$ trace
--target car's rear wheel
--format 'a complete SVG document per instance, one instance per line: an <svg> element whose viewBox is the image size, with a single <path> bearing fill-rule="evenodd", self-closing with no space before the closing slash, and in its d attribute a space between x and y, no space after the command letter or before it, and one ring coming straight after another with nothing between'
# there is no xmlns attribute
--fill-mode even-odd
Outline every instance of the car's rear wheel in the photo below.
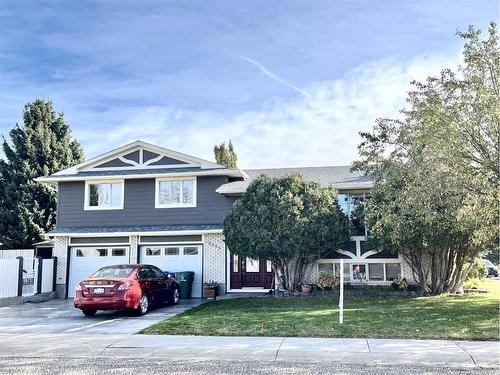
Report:
<svg viewBox="0 0 500 375"><path fill-rule="evenodd" d="M149 299L147 295L146 294L142 294L140 300L138 308L135 310L138 315L142 315L146 314L149 309Z"/></svg>
<svg viewBox="0 0 500 375"><path fill-rule="evenodd" d="M82 309L82 312L85 316L90 317L95 315L97 311L96 309Z"/></svg>
<svg viewBox="0 0 500 375"><path fill-rule="evenodd" d="M169 304L177 305L179 301L180 297L180 290L178 288L174 288L169 302L171 303Z"/></svg>

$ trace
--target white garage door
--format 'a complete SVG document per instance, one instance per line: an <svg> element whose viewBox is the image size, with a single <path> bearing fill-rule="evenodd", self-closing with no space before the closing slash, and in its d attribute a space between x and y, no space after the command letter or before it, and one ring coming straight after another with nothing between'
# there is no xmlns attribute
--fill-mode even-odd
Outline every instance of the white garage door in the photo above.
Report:
<svg viewBox="0 0 500 375"><path fill-rule="evenodd" d="M201 245L150 245L148 246L141 246L140 262L144 264L150 264L155 265L164 271L174 272L191 271L195 272L195 277L193 283L192 297L199 298L202 296L202 250Z"/></svg>
<svg viewBox="0 0 500 375"><path fill-rule="evenodd" d="M95 247L72 247L70 251L70 265L68 297L74 297L76 284L80 282L92 274L99 269L105 266L130 263L129 257L130 253L128 246L117 246L109 247L97 246Z"/></svg>

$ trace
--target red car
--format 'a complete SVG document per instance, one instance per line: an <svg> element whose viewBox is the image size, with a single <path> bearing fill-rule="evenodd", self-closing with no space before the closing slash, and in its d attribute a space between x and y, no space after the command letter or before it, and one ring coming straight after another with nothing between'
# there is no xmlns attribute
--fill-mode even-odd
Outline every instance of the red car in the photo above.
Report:
<svg viewBox="0 0 500 375"><path fill-rule="evenodd" d="M109 266L101 268L91 276L77 285L74 301L75 308L81 309L84 315L89 316L95 315L97 310L104 310L127 309L133 310L139 315L144 315L152 305L159 306L168 303L177 304L180 296L180 285L174 278L152 265L133 265L127 264Z"/></svg>

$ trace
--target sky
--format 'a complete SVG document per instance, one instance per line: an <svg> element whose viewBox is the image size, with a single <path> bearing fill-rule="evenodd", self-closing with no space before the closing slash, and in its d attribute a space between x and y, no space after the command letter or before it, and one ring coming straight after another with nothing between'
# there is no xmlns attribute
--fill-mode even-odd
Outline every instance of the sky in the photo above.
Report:
<svg viewBox="0 0 500 375"><path fill-rule="evenodd" d="M200 0L178 1L73 1L1 1L0 13L0 134L7 136L10 129L22 121L22 110L25 103L40 98L52 100L57 111L62 113L89 158L138 139L213 161L213 145L232 139L242 168L344 165L356 159L360 131L369 131L378 117L398 117L412 80L422 80L446 67L456 67L460 62L463 43L454 34L472 24L484 30L490 21L498 19L499 7L497 0L408 1L334 0L299 1L214 1Z"/></svg>

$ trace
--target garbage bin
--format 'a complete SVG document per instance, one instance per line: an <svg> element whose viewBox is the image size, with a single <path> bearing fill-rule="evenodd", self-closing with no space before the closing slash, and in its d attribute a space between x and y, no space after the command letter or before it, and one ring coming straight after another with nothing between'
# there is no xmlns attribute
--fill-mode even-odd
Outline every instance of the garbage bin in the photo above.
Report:
<svg viewBox="0 0 500 375"><path fill-rule="evenodd" d="M191 298L192 290L192 286L195 274L194 272L190 271L185 271L183 272L176 272L177 280L180 284L181 289L180 292L180 298L183 299L187 299Z"/></svg>

